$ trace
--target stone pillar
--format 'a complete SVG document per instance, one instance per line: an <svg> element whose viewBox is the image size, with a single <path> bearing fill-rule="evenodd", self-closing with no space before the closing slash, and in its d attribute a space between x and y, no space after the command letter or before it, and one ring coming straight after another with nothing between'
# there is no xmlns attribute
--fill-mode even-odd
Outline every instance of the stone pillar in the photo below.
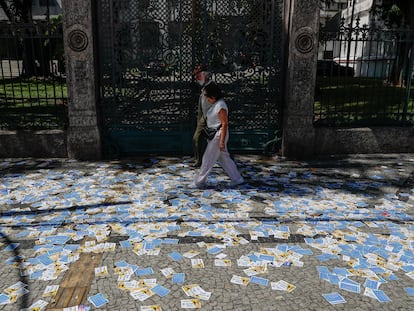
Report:
<svg viewBox="0 0 414 311"><path fill-rule="evenodd" d="M316 66L318 45L317 36L319 28L319 4L320 0L290 0L290 8L288 32L289 36L288 51L288 62L286 76L286 102L284 111L282 152L284 156L296 158L306 158L314 155L314 147L315 133L313 125L313 113Z"/></svg>
<svg viewBox="0 0 414 311"><path fill-rule="evenodd" d="M68 86L69 108L68 106L69 118L69 124L67 142L68 156L75 159L88 160L97 159L101 158L101 142L100 133L98 125L97 104L98 97L97 86L95 40L93 25L93 21L95 1L75 0L62 0L63 14L63 25L67 80Z"/></svg>

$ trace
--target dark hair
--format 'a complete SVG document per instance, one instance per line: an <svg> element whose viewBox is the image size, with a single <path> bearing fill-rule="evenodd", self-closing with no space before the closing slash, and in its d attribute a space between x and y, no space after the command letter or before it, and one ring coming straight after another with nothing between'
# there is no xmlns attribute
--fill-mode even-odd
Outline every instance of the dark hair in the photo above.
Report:
<svg viewBox="0 0 414 311"><path fill-rule="evenodd" d="M204 87L204 90L206 97L214 98L213 97L217 100L221 99L223 96L222 90L219 87L215 82L211 82Z"/></svg>

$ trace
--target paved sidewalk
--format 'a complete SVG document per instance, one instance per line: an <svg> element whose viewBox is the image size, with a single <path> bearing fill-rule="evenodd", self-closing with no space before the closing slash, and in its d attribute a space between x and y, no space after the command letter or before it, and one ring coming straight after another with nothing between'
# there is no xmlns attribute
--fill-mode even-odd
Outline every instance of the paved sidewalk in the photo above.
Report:
<svg viewBox="0 0 414 311"><path fill-rule="evenodd" d="M3 237L0 241L0 310L18 310L25 305L31 310L183 310L190 307L205 310L414 310L414 154L393 155L357 155L345 157L330 157L316 161L300 162L281 159L242 155L236 156L238 166L247 183L232 188L219 167L214 168L207 189L188 189L194 172L189 158L158 157L117 161L81 162L64 159L0 159L0 226Z"/></svg>

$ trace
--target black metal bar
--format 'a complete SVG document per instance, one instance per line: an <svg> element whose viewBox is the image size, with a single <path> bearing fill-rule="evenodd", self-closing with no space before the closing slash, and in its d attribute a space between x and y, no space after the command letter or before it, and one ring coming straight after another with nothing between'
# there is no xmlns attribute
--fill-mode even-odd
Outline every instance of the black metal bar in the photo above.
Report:
<svg viewBox="0 0 414 311"><path fill-rule="evenodd" d="M1 62L2 77L3 79L3 84L4 94L6 108L8 105L8 101L7 90L6 86L4 70L3 65L3 59ZM11 70L10 65L10 57L9 57L8 57L9 61L9 70ZM7 53L8 55L9 56L9 47L7 47Z"/></svg>
<svg viewBox="0 0 414 311"><path fill-rule="evenodd" d="M345 25L345 20L342 20L342 32L340 36L340 40L339 43L340 47L339 60L339 64L341 63L342 55L342 44L346 39L345 35L351 36L350 31L351 30L347 30L346 26ZM338 77L335 84L337 90L339 90L341 87L340 82ZM327 115L329 119L331 118L330 111L330 106L328 103ZM345 110L345 102L342 102L341 106L342 110ZM349 114L349 119L351 116L351 114ZM350 46L350 44L348 41L348 45ZM337 118L336 116L333 117ZM334 96L330 97L333 98L333 97ZM350 120L347 121L350 122ZM336 102L335 105L336 107Z"/></svg>
<svg viewBox="0 0 414 311"><path fill-rule="evenodd" d="M114 12L113 8L114 4L113 0L109 0L110 28L111 26L110 31L111 30L109 34L110 36L111 48L111 54L112 60L111 64L112 74L112 83L111 87L113 104L115 105L117 101L117 94L116 67L117 61L115 56L116 50L115 52L116 45L115 47L114 20Z"/></svg>
<svg viewBox="0 0 414 311"><path fill-rule="evenodd" d="M66 125L67 121L66 117L62 113L65 109L56 108L57 104L58 97L65 101L64 89L62 83L59 97L57 93L57 81L55 77L49 86L49 78L45 77L42 79L39 78L39 68L33 64L29 64L29 61L36 59L44 64L44 69L43 75L46 76L50 68L50 63L45 56L48 51L51 55L52 47L49 41L48 47L43 46L46 40L63 40L62 35L55 34L51 34L47 24L43 20L31 23L22 23L18 22L6 24L2 23L2 33L1 38L6 42L6 46L4 50L7 54L2 62L1 67L0 74L3 79L4 99L2 95L2 101L7 104L1 114L2 122L2 128L7 129L33 129L60 128ZM8 63L8 69L13 76L7 79L7 85L5 80L6 71L5 64ZM48 110L49 107L56 107L55 112ZM48 89L52 89L54 94L48 93ZM10 96L6 95L9 91ZM21 56L23 52L23 59Z"/></svg>
<svg viewBox="0 0 414 311"><path fill-rule="evenodd" d="M22 105L23 107L25 102L24 99L22 83L22 80L20 76L20 67L18 58L16 57L16 63L18 74L19 76L17 77L20 88L21 101ZM17 44L15 44L14 47L15 47L15 51L14 51L16 56L18 56L19 51L18 48ZM18 97L16 96L14 95L14 97ZM14 79L11 80L14 81Z"/></svg>
<svg viewBox="0 0 414 311"><path fill-rule="evenodd" d="M8 59L10 75L11 77L10 82L12 94L13 96L12 101L13 105L16 105L16 97L14 87L14 79L12 79L13 77L13 67L11 62L12 56L10 55L12 55L10 51L10 47L9 46L7 47L8 53Z"/></svg>
<svg viewBox="0 0 414 311"><path fill-rule="evenodd" d="M407 77L406 88L406 97L404 103L403 109L402 118L403 121L407 121L407 116L408 106L410 99L411 84L413 75L414 65L414 41L411 46L410 57L409 64L407 68L407 74L406 72Z"/></svg>
<svg viewBox="0 0 414 311"><path fill-rule="evenodd" d="M333 71L331 66L331 83L325 86L322 92L319 111L315 109L315 124L338 125L378 125L399 124L403 125L414 121L409 112L411 101L410 71L414 70L409 68L411 59L406 56L413 41L414 29L375 28L375 24L367 26L360 26L358 20L354 26L356 16L352 16L353 22L345 26L341 25L336 38L331 37L327 31L321 28L320 42L324 42L324 38L331 42L332 46L338 45L343 47L341 49L333 48L335 59L343 60L341 53L346 54L346 64L355 69L355 77L344 79L342 74L338 75L339 71ZM401 79L401 66L404 62L404 89L392 82ZM334 96L336 87L338 91L350 90L342 100L340 96ZM325 49L331 46L326 43ZM393 56L393 61L388 61ZM352 49L354 54L352 58Z"/></svg>
<svg viewBox="0 0 414 311"><path fill-rule="evenodd" d="M357 51L359 39L360 27L360 18L359 15L356 19L355 32L355 38L351 38L351 44L353 41L354 47L354 53L352 61L352 66L353 67L355 72L355 66ZM357 119L358 119L358 114L360 118L364 117L365 104L361 107L360 108L361 102L360 100L359 100L361 92L361 84L359 83L357 85L356 97L357 105L356 103L357 110L355 114ZM347 67L349 67L350 55L348 54L347 57ZM359 82L361 81L361 77L355 77L355 79ZM353 16L352 14L351 23L352 25ZM348 48L348 53L351 51ZM354 8L353 6L353 10L354 12ZM354 29L353 27L350 28Z"/></svg>
<svg viewBox="0 0 414 311"><path fill-rule="evenodd" d="M48 25L50 22L50 7L49 0L46 0L46 19Z"/></svg>
<svg viewBox="0 0 414 311"><path fill-rule="evenodd" d="M352 5L351 19L350 24L350 28L349 26L350 31L349 38L348 46L347 57L347 61L346 66L349 67L349 63L351 47L352 33L353 26L354 16L356 1L357 0L353 0Z"/></svg>

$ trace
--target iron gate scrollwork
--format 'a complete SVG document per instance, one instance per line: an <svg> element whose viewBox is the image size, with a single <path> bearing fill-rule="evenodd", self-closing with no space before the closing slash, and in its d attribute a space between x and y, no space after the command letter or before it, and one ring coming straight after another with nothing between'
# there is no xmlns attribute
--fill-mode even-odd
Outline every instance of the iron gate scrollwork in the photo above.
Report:
<svg viewBox="0 0 414 311"><path fill-rule="evenodd" d="M214 79L223 88L230 112L230 138L229 147L232 151L249 152L263 151L264 145L274 137L275 130L280 128L283 91L282 83L284 59L283 0L240 0L236 1L224 0L101 0L98 5L98 22L100 73L100 109L102 113L103 142L107 153L117 152L121 154L156 153L186 154L191 152L191 140L197 108L197 99L201 88L192 81L191 72L195 65L202 63L208 65Z"/></svg>

